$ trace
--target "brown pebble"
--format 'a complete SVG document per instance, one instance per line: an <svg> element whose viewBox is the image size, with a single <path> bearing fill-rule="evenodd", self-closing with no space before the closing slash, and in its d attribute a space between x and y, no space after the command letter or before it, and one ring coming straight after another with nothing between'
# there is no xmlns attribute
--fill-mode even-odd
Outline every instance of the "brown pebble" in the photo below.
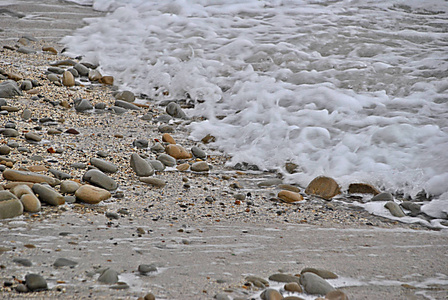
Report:
<svg viewBox="0 0 448 300"><path fill-rule="evenodd" d="M162 136L162 141L165 142L169 143L170 144L176 144L175 140L174 139L170 134L166 133L165 132Z"/></svg>
<svg viewBox="0 0 448 300"><path fill-rule="evenodd" d="M62 78L62 84L65 86L70 87L75 85L75 81L74 77L72 73L68 71L64 71Z"/></svg>
<svg viewBox="0 0 448 300"><path fill-rule="evenodd" d="M181 171L185 171L189 169L190 167L191 166L187 163L184 163L176 166L177 170Z"/></svg>
<svg viewBox="0 0 448 300"><path fill-rule="evenodd" d="M352 194L355 193L367 194L371 194L376 195L380 193L375 187L369 184L361 183L353 183L349 185L349 187L348 192Z"/></svg>
<svg viewBox="0 0 448 300"><path fill-rule="evenodd" d="M190 153L184 148L179 145L169 144L165 149L166 153L176 159L188 159L192 158L192 154Z"/></svg>
<svg viewBox="0 0 448 300"><path fill-rule="evenodd" d="M340 193L340 188L336 181L329 177L321 176L314 179L313 179L307 187L305 191L307 194L319 196L327 200L329 200Z"/></svg>
<svg viewBox="0 0 448 300"><path fill-rule="evenodd" d="M284 190L283 190L278 193L278 198L288 203L291 203L303 200L303 196L298 193L290 191Z"/></svg>
<svg viewBox="0 0 448 300"><path fill-rule="evenodd" d="M42 49L42 51L49 52L53 54L58 54L58 52L54 47L48 46L43 46Z"/></svg>
<svg viewBox="0 0 448 300"><path fill-rule="evenodd" d="M114 80L113 76L104 76L99 79L99 82L107 85L113 85L114 81Z"/></svg>
<svg viewBox="0 0 448 300"><path fill-rule="evenodd" d="M79 131L75 130L77 129L71 128L67 130L66 129L65 133L73 134L75 135L79 134Z"/></svg>

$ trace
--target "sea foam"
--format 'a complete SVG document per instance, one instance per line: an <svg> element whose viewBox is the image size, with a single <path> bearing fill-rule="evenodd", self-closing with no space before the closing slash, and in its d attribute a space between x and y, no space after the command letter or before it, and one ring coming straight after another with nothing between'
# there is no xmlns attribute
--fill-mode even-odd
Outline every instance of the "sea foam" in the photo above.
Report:
<svg viewBox="0 0 448 300"><path fill-rule="evenodd" d="M368 182L390 192L400 191L412 195L424 190L448 203L448 61L447 5L444 1L266 1L212 1L200 0L190 1L96 0L90 2L96 10L110 11L106 17L86 20L88 24L63 40L72 55L85 55L85 60L99 63L104 73L113 75L121 88L144 94L155 100L184 99L196 102L195 109L186 112L191 116L205 116L207 120L190 125L192 139L199 140L207 134L217 137L214 146L233 156L229 163L245 162L258 165L261 169L274 169L284 173L288 181L305 186L317 175L333 176L345 189L350 182ZM298 164L298 173L288 175L284 169L286 161Z"/></svg>

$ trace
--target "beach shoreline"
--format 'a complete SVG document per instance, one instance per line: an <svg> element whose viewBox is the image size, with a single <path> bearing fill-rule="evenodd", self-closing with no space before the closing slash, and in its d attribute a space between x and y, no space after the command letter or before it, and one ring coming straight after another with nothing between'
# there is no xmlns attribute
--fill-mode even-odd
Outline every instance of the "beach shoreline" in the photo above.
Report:
<svg viewBox="0 0 448 300"><path fill-rule="evenodd" d="M2 41L0 68L23 78L34 79L40 83L35 94L24 92L23 96L7 99L9 105L19 109L2 116L3 123L11 120L22 135L17 138L2 137L3 145L14 140L31 152L13 149L8 157L15 159L13 170L38 165L47 169L54 168L68 173L81 183L86 169L73 169L73 163L86 163L100 151L108 152L107 159L119 167L118 172L110 175L119 185L118 192L113 192L113 197L97 205L77 203L55 206L43 206L39 214L26 213L19 217L0 221L1 240L0 275L1 282L13 282L12 287L3 284L0 293L2 298L68 299L103 298L135 299L151 292L159 299L211 299L217 295L249 299L264 289L245 284L245 277L252 274L267 279L273 273L298 274L305 267L322 268L336 273L342 279L332 282L351 299L445 299L448 294L448 278L446 272L446 256L447 232L430 230L420 224L406 224L373 215L354 206L310 196L300 203L288 204L277 200L279 188L275 186L260 188L258 183L278 177L275 173L238 171L224 165L228 158L202 144L188 140L187 121L175 120L170 124L174 129L173 138L186 149L200 145L208 154L206 162L214 168L205 173L178 170L174 167L155 175L168 184L160 190L141 182L129 165L129 157L134 153L148 157L156 156L147 148L136 148L133 143L140 138L148 141L161 140L160 124L154 120L165 112L165 108L149 101L139 110L115 114L105 110L100 113L79 113L72 107L75 99L82 98L109 108L115 104L114 87L89 82L69 88L53 84L44 75L51 62L70 58L59 54L64 46L58 43L61 37L83 23L76 15L76 22L59 32L51 22L42 22L35 32L25 29L38 40L19 40L23 34L23 22L11 23L10 31L1 33L9 37ZM21 294L13 289L30 272L43 274L49 284L50 291ZM120 280L128 286L100 284L97 280L101 268L112 268L118 271ZM73 268L56 268L51 265L57 257L71 258L80 264ZM44 139L39 143L29 143L21 136L30 131L39 133ZM138 272L139 264L153 264L158 270L146 277ZM47 132L52 126L64 130L75 129L80 135L65 134L51 135ZM13 258L30 258L34 266L27 267L14 263ZM21 13L34 10L33 5L7 6ZM102 15L82 6L80 14L88 17ZM36 53L26 54L15 51L21 46L34 49ZM33 112L30 120L23 120L20 114L27 108ZM44 118L52 118L57 124L46 126L38 122ZM43 46L50 46L57 50L57 56L41 50ZM61 5L61 11L72 11L74 5ZM142 115L152 115L153 120L141 120ZM33 161L32 156L43 156L43 161ZM178 165L182 163L193 164L192 160L179 160ZM50 148L59 149L63 152L51 153ZM67 16L59 13L58 21ZM47 37L38 34L47 30ZM61 105L65 99L69 107Z"/></svg>

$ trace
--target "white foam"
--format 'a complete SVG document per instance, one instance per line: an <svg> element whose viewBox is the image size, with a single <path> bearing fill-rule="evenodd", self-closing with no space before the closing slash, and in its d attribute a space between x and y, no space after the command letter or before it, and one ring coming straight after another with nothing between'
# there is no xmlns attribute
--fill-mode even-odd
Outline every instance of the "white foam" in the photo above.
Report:
<svg viewBox="0 0 448 300"><path fill-rule="evenodd" d="M213 145L233 156L230 164L244 161L266 169L276 169L284 173L287 180L305 186L317 175L333 176L345 189L351 182L367 182L389 191L400 191L413 195L424 189L446 203L448 188L448 115L447 48L446 18L448 9L444 1L321 1L233 1L179 0L170 2L133 0L94 0L94 9L111 11L105 18L86 20L90 24L63 40L73 55L84 54L86 60L100 64L103 73L113 75L121 88L143 93L156 100L189 98L206 101L187 113L191 116L206 116L208 120L190 125L191 137L198 140L210 133L218 139ZM293 175L286 174L282 166L288 161L296 163L301 171Z"/></svg>

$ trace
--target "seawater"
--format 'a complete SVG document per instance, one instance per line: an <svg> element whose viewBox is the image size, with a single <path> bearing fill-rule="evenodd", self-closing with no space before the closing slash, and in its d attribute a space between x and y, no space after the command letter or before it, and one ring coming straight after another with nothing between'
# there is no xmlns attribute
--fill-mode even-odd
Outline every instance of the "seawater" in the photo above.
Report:
<svg viewBox="0 0 448 300"><path fill-rule="evenodd" d="M145 94L153 100L186 99L195 103L195 108L186 112L191 116L204 116L207 120L190 124L191 138L199 140L207 134L217 137L214 146L232 156L230 164L245 162L256 165L261 169L276 170L283 173L287 181L305 186L315 177L321 175L334 177L344 189L352 182L368 182L385 191L400 192L413 196L423 190L439 199L434 210L443 215L448 211L448 4L444 0L421 1L318 1L194 0L190 1L106 0L79 0L74 2L109 12L105 17L86 20L88 24L63 40L72 55L84 55L85 60L99 63L103 72L114 76L122 88ZM285 162L297 163L299 172L289 175L285 170Z"/></svg>

